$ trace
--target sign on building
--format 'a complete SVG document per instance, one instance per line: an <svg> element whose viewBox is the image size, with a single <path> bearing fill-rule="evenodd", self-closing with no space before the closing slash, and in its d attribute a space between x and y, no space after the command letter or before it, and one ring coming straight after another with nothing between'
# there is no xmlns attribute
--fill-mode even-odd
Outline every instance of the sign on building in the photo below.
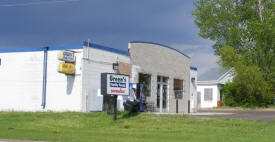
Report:
<svg viewBox="0 0 275 142"><path fill-rule="evenodd" d="M129 95L129 76L127 75L118 74L106 73L101 73L101 94L106 95Z"/></svg>
<svg viewBox="0 0 275 142"><path fill-rule="evenodd" d="M75 74L75 65L70 63L60 63L59 66L58 70L59 72L72 75Z"/></svg>
<svg viewBox="0 0 275 142"><path fill-rule="evenodd" d="M65 50L61 51L58 53L58 59L62 61L69 62L75 62L75 59L74 52L68 51L63 51Z"/></svg>

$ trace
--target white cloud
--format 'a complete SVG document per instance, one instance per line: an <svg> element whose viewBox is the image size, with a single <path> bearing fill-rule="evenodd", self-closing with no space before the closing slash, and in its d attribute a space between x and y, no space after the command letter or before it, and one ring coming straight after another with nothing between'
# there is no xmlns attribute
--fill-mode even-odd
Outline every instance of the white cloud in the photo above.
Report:
<svg viewBox="0 0 275 142"><path fill-rule="evenodd" d="M218 66L217 62L219 59L219 57L214 55L213 53L205 53L199 52L197 53L192 53L194 54L191 58L191 65L194 66L198 67L198 75L200 75L210 69Z"/></svg>

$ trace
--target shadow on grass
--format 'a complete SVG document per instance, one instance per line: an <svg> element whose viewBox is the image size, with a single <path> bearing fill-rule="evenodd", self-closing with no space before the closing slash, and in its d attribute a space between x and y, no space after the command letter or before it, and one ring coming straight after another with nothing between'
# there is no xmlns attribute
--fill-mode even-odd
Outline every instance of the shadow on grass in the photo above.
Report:
<svg viewBox="0 0 275 142"><path fill-rule="evenodd" d="M138 116L140 113L141 112L130 112L126 111L122 113L122 115L121 119L126 119Z"/></svg>

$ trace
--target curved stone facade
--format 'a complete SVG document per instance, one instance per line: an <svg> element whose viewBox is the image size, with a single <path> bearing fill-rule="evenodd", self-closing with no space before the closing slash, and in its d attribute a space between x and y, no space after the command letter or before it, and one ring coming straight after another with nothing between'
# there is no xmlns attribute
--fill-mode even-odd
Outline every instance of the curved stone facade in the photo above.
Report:
<svg viewBox="0 0 275 142"><path fill-rule="evenodd" d="M166 112L171 113L176 113L176 101L174 93L174 79L178 79L183 80L184 88L183 99L178 100L178 113L187 113L188 109L189 91L190 91L189 87L190 77L190 58L182 53L170 47L158 44L138 42L129 43L129 49L132 67L132 76L131 81L138 84L138 80L139 73L142 73L151 75L151 93L150 97L147 97L147 101L153 102L156 107L157 95L157 76L163 76L169 78L168 85L168 92L167 105Z"/></svg>

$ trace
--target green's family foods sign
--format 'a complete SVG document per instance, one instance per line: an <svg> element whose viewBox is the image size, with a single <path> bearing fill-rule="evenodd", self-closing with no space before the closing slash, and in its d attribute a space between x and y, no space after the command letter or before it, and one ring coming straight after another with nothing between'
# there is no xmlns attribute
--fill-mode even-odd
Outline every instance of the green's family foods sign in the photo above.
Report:
<svg viewBox="0 0 275 142"><path fill-rule="evenodd" d="M101 93L104 95L108 94L109 95L129 95L129 76L125 75L118 74L106 73L102 73L101 76Z"/></svg>

